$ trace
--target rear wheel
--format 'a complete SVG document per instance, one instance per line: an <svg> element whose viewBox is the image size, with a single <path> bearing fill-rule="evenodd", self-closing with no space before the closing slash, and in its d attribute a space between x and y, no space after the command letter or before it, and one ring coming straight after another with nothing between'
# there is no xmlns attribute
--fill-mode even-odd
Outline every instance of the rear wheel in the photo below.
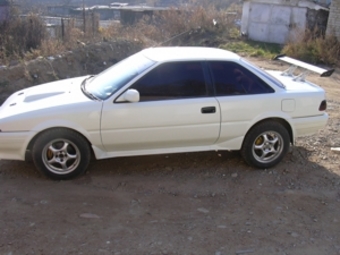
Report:
<svg viewBox="0 0 340 255"><path fill-rule="evenodd" d="M33 146L33 152L32 154L34 163L37 168L47 176L53 179L60 180L73 178L85 172L91 158L91 151L88 142L79 134L73 131L65 129L52 129L44 132L38 137Z"/></svg>
<svg viewBox="0 0 340 255"><path fill-rule="evenodd" d="M260 168L269 168L274 166L280 162L289 150L290 143L290 139L289 134L287 130L283 125L278 122L274 121L267 121L259 124L252 128L245 137L241 151L241 155L248 164Z"/></svg>

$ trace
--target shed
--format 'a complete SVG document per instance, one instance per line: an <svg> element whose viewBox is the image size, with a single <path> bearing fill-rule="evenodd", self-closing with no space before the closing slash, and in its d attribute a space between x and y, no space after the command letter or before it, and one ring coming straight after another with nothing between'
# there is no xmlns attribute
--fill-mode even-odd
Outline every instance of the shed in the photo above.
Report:
<svg viewBox="0 0 340 255"><path fill-rule="evenodd" d="M72 15L71 14L71 10L77 7L73 6L49 6L47 7L48 13L49 15L58 16L64 17Z"/></svg>
<svg viewBox="0 0 340 255"><path fill-rule="evenodd" d="M127 7L121 8L120 13L120 22L125 25L132 25L140 20L145 16L152 18L155 13L161 13L159 12L169 11L169 9L167 8L154 7L140 6L131 6Z"/></svg>
<svg viewBox="0 0 340 255"><path fill-rule="evenodd" d="M88 13L95 13L99 15L101 21L102 20L109 20L116 19L116 20L120 19L120 11L121 7L118 7L110 5L93 5L95 6L87 7L85 8L85 12ZM78 7L80 8L73 9L70 13L76 16L80 16L83 15L84 8L82 7Z"/></svg>
<svg viewBox="0 0 340 255"><path fill-rule="evenodd" d="M283 0L246 0L243 5L241 28L241 33L247 36L249 39L257 41L282 44L286 43L288 39L292 40L303 33L308 29L314 30L316 27L324 33L326 29L329 12L329 8L313 2L304 0L293 0L289 1Z"/></svg>

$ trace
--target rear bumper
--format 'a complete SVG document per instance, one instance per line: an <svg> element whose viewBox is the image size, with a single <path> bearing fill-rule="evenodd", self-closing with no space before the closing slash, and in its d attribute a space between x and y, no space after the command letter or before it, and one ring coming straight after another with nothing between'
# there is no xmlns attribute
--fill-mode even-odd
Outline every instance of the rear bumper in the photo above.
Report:
<svg viewBox="0 0 340 255"><path fill-rule="evenodd" d="M19 160L25 160L25 155L26 149L31 137L33 137L33 135L29 132L0 132L0 159Z"/></svg>
<svg viewBox="0 0 340 255"><path fill-rule="evenodd" d="M321 129L322 129L326 126L328 119L328 115L329 114L325 113L323 115L314 117L298 118L292 120L294 127L294 138L305 136L312 135L316 133Z"/></svg>

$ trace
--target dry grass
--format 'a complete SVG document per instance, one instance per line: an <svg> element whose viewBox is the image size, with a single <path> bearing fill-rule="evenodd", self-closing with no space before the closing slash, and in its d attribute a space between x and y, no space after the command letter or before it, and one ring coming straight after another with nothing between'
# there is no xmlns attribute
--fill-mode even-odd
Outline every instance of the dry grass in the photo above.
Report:
<svg viewBox="0 0 340 255"><path fill-rule="evenodd" d="M80 41L87 44L103 40L110 41L121 39L132 41L138 41L144 43L145 47L159 45L200 45L202 38L207 37L204 39L220 37L228 38L235 37L238 31L234 24L236 16L240 17L240 9L231 6L229 11L225 9L217 9L215 5L208 1L203 5L194 4L195 0L191 0L192 4L190 7L179 9L172 9L154 14L152 17L146 16L136 24L130 26L114 23L109 28L100 28L96 35L85 35L80 29L74 28L68 29L63 39L50 38L47 33L43 22L38 15L32 14L25 19L21 19L17 18L11 21L8 25L1 28L0 44L2 51L0 51L0 64L5 64L11 59L20 57L25 60L33 59L40 56L44 57L59 54L64 51L73 49L83 45ZM212 46L219 46L218 42Z"/></svg>
<svg viewBox="0 0 340 255"><path fill-rule="evenodd" d="M6 59L10 59L14 56L18 56L23 57L26 52L38 49L42 44L42 43L47 36L45 25L38 15L34 14L29 14L26 18L22 18L18 17L14 19L7 23L2 24L0 28L1 32L0 39L1 53L1 58Z"/></svg>
<svg viewBox="0 0 340 255"><path fill-rule="evenodd" d="M167 41L171 44L176 45L180 44L177 40L172 42L168 40L179 35L184 35L199 31L203 33L212 33L227 37L232 33L235 33L235 27L234 23L235 15L229 15L226 11L216 9L212 4L206 7L200 6L195 6L190 8L172 9L154 14L153 17L146 17L133 26L125 26L114 24L110 27L101 31L104 37L110 40L118 38L125 38L125 39L142 41L148 46L156 45Z"/></svg>
<svg viewBox="0 0 340 255"><path fill-rule="evenodd" d="M339 65L340 49L340 43L336 37L332 35L324 37L320 36L318 32L312 31L307 31L304 36L297 37L294 42L288 42L283 48L282 52L292 57L314 64Z"/></svg>
<svg viewBox="0 0 340 255"><path fill-rule="evenodd" d="M8 64L11 59L22 59L26 60L60 54L61 52L83 46L83 41L87 44L103 40L110 41L121 39L142 42L145 47L160 45L196 45L220 47L235 51L246 51L255 56L264 56L276 54L279 49L269 50L267 44L254 46L252 42L242 42L239 38L239 31L235 24L235 20L241 17L241 5L230 4L226 1L218 0L213 4L209 1L188 0L190 7L159 12L151 16L146 16L136 24L130 26L114 23L110 26L85 35L81 30L70 25L63 39L49 38L43 21L35 14L31 14L25 19L18 18L12 19L9 23L0 25L0 64ZM339 65L340 43L335 36L320 37L318 31L301 32L285 45L282 52L292 57L315 64ZM221 8L221 6L228 7L228 9Z"/></svg>

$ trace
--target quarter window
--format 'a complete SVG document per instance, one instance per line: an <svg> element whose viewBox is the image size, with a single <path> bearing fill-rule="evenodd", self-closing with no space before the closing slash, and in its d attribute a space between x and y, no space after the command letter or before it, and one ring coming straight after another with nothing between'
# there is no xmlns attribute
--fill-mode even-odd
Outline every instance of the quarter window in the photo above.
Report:
<svg viewBox="0 0 340 255"><path fill-rule="evenodd" d="M140 94L140 102L149 101L162 100L177 99L199 97L207 96L207 92L203 69L202 62L172 62L163 64L155 68L145 75L131 86L131 88L136 89Z"/></svg>
<svg viewBox="0 0 340 255"><path fill-rule="evenodd" d="M268 93L272 93L275 91L262 80L254 74L244 67L236 63L232 62L214 61L209 63L213 77L214 82L217 96L237 95L258 94Z"/></svg>

